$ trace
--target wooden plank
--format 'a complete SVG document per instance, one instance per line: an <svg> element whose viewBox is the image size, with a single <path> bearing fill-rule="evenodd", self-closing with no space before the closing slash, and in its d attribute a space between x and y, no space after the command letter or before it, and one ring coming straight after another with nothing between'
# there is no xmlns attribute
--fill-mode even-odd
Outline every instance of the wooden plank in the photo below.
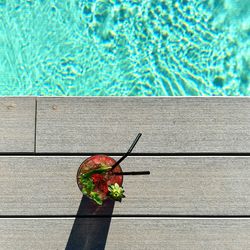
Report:
<svg viewBox="0 0 250 250"><path fill-rule="evenodd" d="M192 249L250 249L250 219L171 219L143 218L139 219L133 218L112 218L108 234L103 237L104 232L102 231L106 223L104 218L94 219L82 218L77 220L78 227L74 232L77 236L74 242L69 249L104 249L108 250L117 249L183 249L187 250ZM20 219L16 220L4 219L0 219L0 246L2 250L12 249L65 249L67 244L74 220L72 219Z"/></svg>
<svg viewBox="0 0 250 250"><path fill-rule="evenodd" d="M144 176L126 176L123 183L126 197L121 203L116 203L112 214L123 214L132 215L136 214L169 215L249 215L250 207L250 157L129 157L122 164L123 169L127 171L141 170L150 170L152 174ZM76 176L77 170L84 157L1 157L0 158L0 215L76 215L82 196L76 184ZM95 206L85 198L79 215L110 214L110 203L101 208Z"/></svg>
<svg viewBox="0 0 250 250"><path fill-rule="evenodd" d="M223 98L211 97L182 97L178 98L160 97L89 97L67 98L38 98L37 152L114 152L121 153L126 151L138 132L142 132L143 136L133 152L140 153L168 153L201 152L224 152L228 153L245 152L250 152L250 98L235 98L227 97Z"/></svg>
<svg viewBox="0 0 250 250"><path fill-rule="evenodd" d="M35 124L35 98L27 97L0 97L0 152L34 152L34 146Z"/></svg>

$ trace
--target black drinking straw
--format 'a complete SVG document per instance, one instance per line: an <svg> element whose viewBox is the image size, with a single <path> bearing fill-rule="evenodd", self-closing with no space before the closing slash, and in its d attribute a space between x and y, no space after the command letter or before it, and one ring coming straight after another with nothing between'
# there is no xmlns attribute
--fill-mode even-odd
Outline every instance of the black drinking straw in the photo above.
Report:
<svg viewBox="0 0 250 250"><path fill-rule="evenodd" d="M127 172L115 173L112 174L116 175L149 175L150 173L150 171L140 171L134 172L136 171L132 171L131 172Z"/></svg>
<svg viewBox="0 0 250 250"><path fill-rule="evenodd" d="M131 152L140 138L142 134L140 133L139 133L132 144L127 152L128 153L126 153L112 166L111 171L123 161Z"/></svg>

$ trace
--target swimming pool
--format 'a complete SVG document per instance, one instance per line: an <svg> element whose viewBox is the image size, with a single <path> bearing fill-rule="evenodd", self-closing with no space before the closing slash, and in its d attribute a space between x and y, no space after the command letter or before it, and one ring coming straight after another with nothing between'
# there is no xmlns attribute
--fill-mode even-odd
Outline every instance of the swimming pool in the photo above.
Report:
<svg viewBox="0 0 250 250"><path fill-rule="evenodd" d="M217 95L250 95L250 5L249 0L199 0L195 1L181 0L96 0L90 1L78 0L15 0L11 1L0 0L0 96L14 95L57 96L139 96L196 95L200 96Z"/></svg>

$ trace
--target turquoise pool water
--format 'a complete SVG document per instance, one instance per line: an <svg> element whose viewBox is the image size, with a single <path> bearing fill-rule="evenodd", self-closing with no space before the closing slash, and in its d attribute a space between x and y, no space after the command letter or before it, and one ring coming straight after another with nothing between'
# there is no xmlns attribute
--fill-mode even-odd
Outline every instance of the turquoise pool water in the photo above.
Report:
<svg viewBox="0 0 250 250"><path fill-rule="evenodd" d="M250 0L199 0L195 1L181 0L95 0L91 1L77 0L0 0L0 96L14 95L59 96L104 96L108 95L123 96L139 96L196 95L200 96L219 95L250 95Z"/></svg>

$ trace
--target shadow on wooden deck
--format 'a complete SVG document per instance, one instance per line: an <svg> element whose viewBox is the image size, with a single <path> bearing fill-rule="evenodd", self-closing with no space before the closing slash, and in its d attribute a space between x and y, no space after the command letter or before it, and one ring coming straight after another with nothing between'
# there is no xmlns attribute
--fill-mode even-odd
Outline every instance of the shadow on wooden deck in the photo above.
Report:
<svg viewBox="0 0 250 250"><path fill-rule="evenodd" d="M105 246L107 238L112 215L114 206L114 201L110 200L105 201L102 207L97 205L87 197L83 196L72 228L69 238L67 243L66 250L92 249L96 249L100 250L105 249ZM100 218L92 217L88 217L88 215L95 215L100 216L104 215L108 217Z"/></svg>

